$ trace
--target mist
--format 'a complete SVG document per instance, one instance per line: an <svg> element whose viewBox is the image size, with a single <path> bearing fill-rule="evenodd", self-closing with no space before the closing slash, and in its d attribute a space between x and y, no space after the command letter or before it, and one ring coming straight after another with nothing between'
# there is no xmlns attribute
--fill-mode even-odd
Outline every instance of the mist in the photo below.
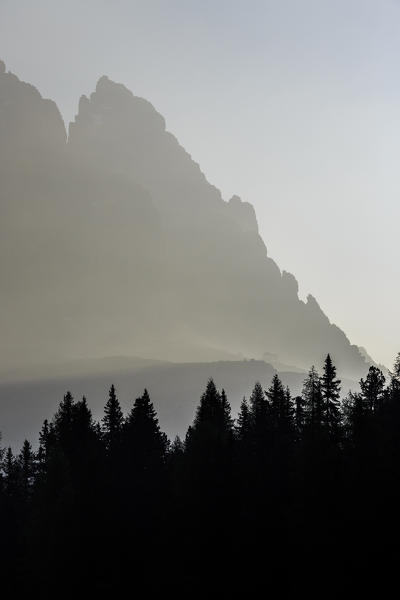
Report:
<svg viewBox="0 0 400 600"><path fill-rule="evenodd" d="M294 273L299 282L301 298L313 293L330 319L344 330L353 343L364 346L376 360L390 366L397 349L396 300L399 295L397 268L399 257L396 231L399 185L397 163L400 136L398 110L399 5L394 2L352 2L270 2L232 3L154 2L118 2L117 8L105 2L67 3L2 1L0 27L3 60L20 78L35 84L43 95L56 101L67 127L77 112L79 95L92 93L98 78L105 74L152 102L165 117L169 128L200 165L210 182L219 188L225 201L236 194L255 207L260 232L270 254L281 268ZM380 272L385 281L385 294L368 285L371 270ZM69 43L74 30L74 45Z"/></svg>

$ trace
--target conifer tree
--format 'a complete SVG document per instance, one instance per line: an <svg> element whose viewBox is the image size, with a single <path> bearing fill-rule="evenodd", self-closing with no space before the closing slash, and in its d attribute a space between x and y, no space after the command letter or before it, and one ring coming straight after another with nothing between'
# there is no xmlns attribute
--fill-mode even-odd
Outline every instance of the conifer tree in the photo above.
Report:
<svg viewBox="0 0 400 600"><path fill-rule="evenodd" d="M284 392L283 402L281 412L281 430L288 434L292 434L294 430L294 414L295 410L293 401L289 387L287 386Z"/></svg>
<svg viewBox="0 0 400 600"><path fill-rule="evenodd" d="M224 422L221 417L222 415L221 397L212 378L207 383L206 391L202 394L199 406L198 406L193 424L193 430L197 431L203 427L217 427Z"/></svg>
<svg viewBox="0 0 400 600"><path fill-rule="evenodd" d="M8 447L6 451L5 456L3 467L4 475L5 488L6 494L10 497L15 497L17 492L18 486L18 464L16 460L12 451L11 447Z"/></svg>
<svg viewBox="0 0 400 600"><path fill-rule="evenodd" d="M221 395L221 427L223 431L225 431L228 436L232 435L233 429L233 420L231 416L231 407L228 401L225 390L222 388Z"/></svg>
<svg viewBox="0 0 400 600"><path fill-rule="evenodd" d="M119 401L116 395L116 391L114 385L112 385L109 392L109 398L104 409L104 416L102 420L102 429L105 446L109 453L113 453L116 449L120 445L124 419Z"/></svg>
<svg viewBox="0 0 400 600"><path fill-rule="evenodd" d="M169 455L178 455L182 456L184 454L185 448L185 444L177 434L174 439L170 446L169 451Z"/></svg>
<svg viewBox="0 0 400 600"><path fill-rule="evenodd" d="M399 352L396 357L394 363L393 369L390 373L391 379L391 386L392 394L398 395L396 394L400 392L400 352Z"/></svg>
<svg viewBox="0 0 400 600"><path fill-rule="evenodd" d="M35 470L34 453L33 453L31 445L28 440L25 440L22 448L17 460L19 464L19 469L21 484L21 490L23 498L25 502L29 501L34 480Z"/></svg>
<svg viewBox="0 0 400 600"><path fill-rule="evenodd" d="M249 400L252 434L254 440L257 445L262 444L262 441L265 441L269 434L270 429L269 408L268 401L260 383L256 381Z"/></svg>
<svg viewBox="0 0 400 600"><path fill-rule="evenodd" d="M355 444L359 444L363 436L365 430L366 418L369 413L369 406L361 393L354 392L350 391L343 402L344 432L346 436L347 442L353 445Z"/></svg>
<svg viewBox="0 0 400 600"><path fill-rule="evenodd" d="M247 401L245 397L243 397L238 414L237 421L235 429L237 438L240 443L243 444L249 443L248 442L251 430L251 416L249 406Z"/></svg>
<svg viewBox="0 0 400 600"><path fill-rule="evenodd" d="M134 404L126 420L124 428L124 447L130 462L142 471L152 467L159 468L164 462L167 449L167 441L165 436L160 429L156 412L149 396L147 389L145 389L143 395L135 400Z"/></svg>
<svg viewBox="0 0 400 600"><path fill-rule="evenodd" d="M95 426L93 422L91 410L89 408L85 396L83 396L82 400L76 402L73 408L73 431L75 440L76 440L82 444L86 443L90 438L93 439L95 431Z"/></svg>
<svg viewBox="0 0 400 600"><path fill-rule="evenodd" d="M53 420L54 433L57 440L63 450L69 450L73 444L72 435L72 430L74 414L74 401L71 393L68 391L61 402Z"/></svg>
<svg viewBox="0 0 400 600"><path fill-rule="evenodd" d="M285 401L285 392L281 381L278 375L276 373L273 377L271 384L266 394L269 401L269 412L272 426L275 430L280 428L283 416L283 409Z"/></svg>
<svg viewBox="0 0 400 600"><path fill-rule="evenodd" d="M331 437L337 439L339 432L341 416L340 409L340 385L341 381L336 378L336 369L329 354L328 354L325 360L323 374L321 380L321 387L323 402L323 421Z"/></svg>
<svg viewBox="0 0 400 600"><path fill-rule="evenodd" d="M390 373L392 377L397 378L400 380L400 352L398 352L395 358L393 366L393 370Z"/></svg>
<svg viewBox="0 0 400 600"><path fill-rule="evenodd" d="M217 456L226 446L231 444L233 432L233 421L231 417L231 409L224 390L220 394L218 391L213 380L209 379L206 389L202 395L198 406L193 424L189 430L186 439L186 446L189 452L205 457Z"/></svg>
<svg viewBox="0 0 400 600"><path fill-rule="evenodd" d="M305 424L305 399L301 396L296 396L294 400L294 423L296 434L296 439L298 440L301 438Z"/></svg>
<svg viewBox="0 0 400 600"><path fill-rule="evenodd" d="M373 413L377 411L381 406L384 390L385 382L385 378L381 370L374 366L370 366L366 379L361 379L360 381L361 393L366 404L370 412Z"/></svg>
<svg viewBox="0 0 400 600"><path fill-rule="evenodd" d="M323 411L323 402L320 377L314 366L312 366L305 381L304 379L302 394L305 406L305 416L306 424L314 431L320 428L322 423Z"/></svg>
<svg viewBox="0 0 400 600"><path fill-rule="evenodd" d="M56 438L53 423L49 423L47 419L46 419L43 424L42 428L39 433L39 447L37 453L37 475L39 478L43 478L46 472L51 451L55 447Z"/></svg>

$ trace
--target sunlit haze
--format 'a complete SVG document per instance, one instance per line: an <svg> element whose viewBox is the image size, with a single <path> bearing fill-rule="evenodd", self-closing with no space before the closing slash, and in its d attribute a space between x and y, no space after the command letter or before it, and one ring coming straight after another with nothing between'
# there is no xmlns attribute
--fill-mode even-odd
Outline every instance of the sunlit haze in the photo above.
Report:
<svg viewBox="0 0 400 600"><path fill-rule="evenodd" d="M342 328L354 344L363 345L374 359L390 367L399 346L400 180L398 164L400 152L400 3L368 0L240 1L86 1L0 0L0 57L11 71L37 87L43 96L56 100L66 123L74 119L81 93L90 94L101 74L125 85L136 95L146 98L165 116L168 130L172 131L227 201L234 193L255 206L260 231L272 258L299 280L301 298L311 292L332 321Z"/></svg>

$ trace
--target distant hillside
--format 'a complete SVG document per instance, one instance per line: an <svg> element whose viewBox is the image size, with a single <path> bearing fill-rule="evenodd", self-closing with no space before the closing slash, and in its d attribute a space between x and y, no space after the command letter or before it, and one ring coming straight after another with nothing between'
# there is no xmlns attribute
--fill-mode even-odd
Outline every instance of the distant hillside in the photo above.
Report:
<svg viewBox="0 0 400 600"><path fill-rule="evenodd" d="M116 387L124 412L129 410L135 398L143 393L144 388L148 389L158 414L161 426L172 439L176 434L184 436L188 427L192 422L196 408L209 378L212 377L219 388L225 388L235 417L243 396L248 397L257 380L267 389L276 370L270 365L262 361L222 361L207 363L158 363L137 359L115 358L84 362L83 366L78 362L69 363L40 378L32 372L22 381L9 380L0 384L0 427L3 445L11 444L18 449L25 438L35 441L44 419L52 417L60 401L69 389L77 400L85 395L96 419L103 417L103 410L112 382ZM279 373L284 384L289 386L293 394L300 394L306 373L283 371ZM342 380L342 394L357 387L354 382Z"/></svg>

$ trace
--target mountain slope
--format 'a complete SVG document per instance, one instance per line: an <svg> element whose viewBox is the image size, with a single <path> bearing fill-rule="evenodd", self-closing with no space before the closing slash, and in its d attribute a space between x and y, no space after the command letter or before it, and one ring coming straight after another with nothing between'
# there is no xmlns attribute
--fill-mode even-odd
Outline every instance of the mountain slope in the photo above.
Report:
<svg viewBox="0 0 400 600"><path fill-rule="evenodd" d="M331 323L311 295L305 303L298 299L298 284L292 275L279 270L259 236L254 208L236 197L225 203L217 189L209 184L197 164L165 128L165 121L148 102L135 96L123 86L102 77L90 98L81 97L78 115L70 127L67 143L60 115L53 102L42 99L37 91L0 67L0 156L5 158L0 169L1 182L0 267L3 274L0 285L2 347L0 359L9 367L39 359L117 355L133 355L179 361L202 361L244 357L262 358L266 352L275 354L280 361L303 367L319 362L329 350L343 373L353 378L365 373L366 360L340 329Z"/></svg>

